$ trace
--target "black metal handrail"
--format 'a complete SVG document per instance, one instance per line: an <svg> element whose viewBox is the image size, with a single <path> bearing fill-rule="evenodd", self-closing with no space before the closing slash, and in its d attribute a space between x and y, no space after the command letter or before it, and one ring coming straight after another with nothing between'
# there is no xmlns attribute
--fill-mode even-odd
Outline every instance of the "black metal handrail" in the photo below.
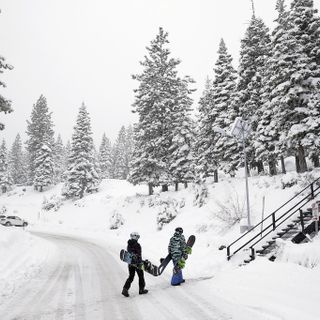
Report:
<svg viewBox="0 0 320 320"><path fill-rule="evenodd" d="M313 199L316 195L320 194L320 183L315 189L314 185L319 181L320 181L320 177L306 187L297 194L291 198L277 209L270 214L237 239L227 246L227 256L228 260L235 254L248 245L258 237L260 236L260 239L250 246L251 250L253 250L253 247L278 227L285 221L288 219L300 209ZM231 253L231 247L233 246L241 240L245 238L248 234L252 234L252 232L270 218L272 219L272 223L268 225L262 230L258 233L253 236L243 244L238 247ZM280 217L276 218L276 214L284 207L299 196L309 188L311 189L310 193L280 216ZM294 209L301 204L304 200L308 200L296 210ZM282 222L277 225L278 221L285 217L288 216ZM267 230L269 230L267 234L263 235Z"/></svg>

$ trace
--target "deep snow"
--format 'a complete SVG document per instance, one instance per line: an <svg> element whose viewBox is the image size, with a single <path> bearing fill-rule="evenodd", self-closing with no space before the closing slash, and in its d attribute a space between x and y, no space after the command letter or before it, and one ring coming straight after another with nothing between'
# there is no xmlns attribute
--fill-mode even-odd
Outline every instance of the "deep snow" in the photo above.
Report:
<svg viewBox="0 0 320 320"><path fill-rule="evenodd" d="M6 296L14 294L23 279L27 279L39 270L44 259L55 255L55 246L32 235L27 231L40 230L64 234L72 234L94 239L104 245L114 257L118 259L119 250L125 247L130 231L138 231L141 235L140 243L143 249L143 256L155 263L166 254L169 239L176 226L183 226L185 235L196 234L197 240L184 272L187 281L203 280L201 290L205 290L202 294L226 300L234 310L237 306L256 311L270 319L320 319L316 307L320 291L317 285L320 273L320 239L315 239L312 243L300 245L279 241L278 260L271 262L265 258L259 258L245 267L239 267L239 257L227 262L225 250L217 250L222 245L226 245L240 235L239 223L231 226L221 219L222 204L238 206L240 211L244 210L244 182L242 178L229 179L225 178L217 184L209 184L209 198L205 206L198 208L193 205L193 190L191 186L178 192L172 190L166 193L159 192L152 196L146 196L147 188L143 186L134 187L125 181L109 180L103 181L99 192L76 201L59 201L61 185L42 193L35 192L29 187L18 187L9 193L1 196L1 204L7 208L7 214L13 214L29 221L30 225L25 229L0 227L0 253L2 258L0 262L0 293ZM261 219L263 195L266 199L265 216L301 189L313 177L319 176L319 172L313 172L311 177L309 173L302 178L293 173L275 177L258 176L250 178L250 194L252 218L255 223ZM168 211L177 215L172 222L163 226L162 230L158 230L157 219L158 213ZM57 212L54 207L48 211L42 209L45 198L56 205ZM283 189L283 185L297 178L299 184ZM110 230L116 219L119 223L119 229ZM157 290L156 279L152 279L152 290ZM170 276L170 267L165 272L165 276ZM234 319L241 319L237 315L235 310ZM121 269L125 266L119 261Z"/></svg>

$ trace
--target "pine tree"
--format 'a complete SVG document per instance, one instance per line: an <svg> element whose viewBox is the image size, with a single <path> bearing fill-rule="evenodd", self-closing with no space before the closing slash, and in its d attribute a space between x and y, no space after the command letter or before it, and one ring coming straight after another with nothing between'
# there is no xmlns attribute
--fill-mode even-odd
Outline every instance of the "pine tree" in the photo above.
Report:
<svg viewBox="0 0 320 320"><path fill-rule="evenodd" d="M318 62L319 55L318 51L320 46L318 34L320 29L319 19L316 15L316 11L313 7L313 1L292 1L291 11L286 11L283 0L278 0L277 5L278 15L277 24L272 36L272 55L268 62L268 71L266 75L263 112L258 128L257 143L257 155L271 164L280 156L296 155L296 171L307 171L307 165L305 160L306 150L313 156L318 155L320 142L319 137L320 122L319 107L319 97L317 83L320 77L320 71Z"/></svg>
<svg viewBox="0 0 320 320"><path fill-rule="evenodd" d="M55 142L53 151L54 157L53 155L54 167L54 179L55 183L58 183L63 181L64 172L66 171L67 167L66 151L61 138L60 134L59 134Z"/></svg>
<svg viewBox="0 0 320 320"><path fill-rule="evenodd" d="M139 88L135 90L134 112L138 113L139 117L139 121L135 127L134 140L135 140L131 173L129 180L135 184L140 183L145 183L149 185L149 193L152 193L153 186L162 185L164 192L172 179L168 166L170 154L169 149L171 145L173 136L173 129L172 122L176 99L179 94L182 80L178 78L176 69L180 61L170 57L170 51L167 47L168 41L168 35L161 27L155 40L152 41L150 47L147 47L148 54L141 64L144 68L142 73L132 77L140 82Z"/></svg>
<svg viewBox="0 0 320 320"><path fill-rule="evenodd" d="M113 176L116 179L126 179L128 174L126 164L126 130L124 126L122 126L118 134L114 147L113 157L114 157L113 163L114 167Z"/></svg>
<svg viewBox="0 0 320 320"><path fill-rule="evenodd" d="M11 107L11 101L4 98L0 93L0 112L9 113L13 111L13 110ZM2 74L3 73L5 69L11 70L13 67L5 62L5 58L4 57L0 55L0 74ZM6 88L6 85L1 79L0 82L0 87ZM3 130L4 128L4 124L2 123L0 123L0 130Z"/></svg>
<svg viewBox="0 0 320 320"><path fill-rule="evenodd" d="M85 105L83 103L79 110L76 125L74 128L74 132L72 136L71 151L69 162L69 167L67 171L67 180L64 187L63 195L69 198L82 198L87 193L91 193L97 190L100 182L99 177L95 169L94 147L93 142L91 129L90 118Z"/></svg>
<svg viewBox="0 0 320 320"><path fill-rule="evenodd" d="M281 121L288 120L285 126L285 132L280 139L288 148L289 153L294 153L296 157L297 171L303 172L307 170L307 164L305 158L307 152L315 154L319 153L320 141L319 137L320 131L320 104L319 100L320 68L320 41L319 37L320 29L320 19L318 16L312 0L293 0L291 4L291 9L288 16L289 26L287 33L287 38L292 39L292 45L289 52L292 60L292 70L287 70L289 76L290 88L282 98L282 103L286 108L286 118Z"/></svg>
<svg viewBox="0 0 320 320"><path fill-rule="evenodd" d="M4 139L0 147L0 188L2 193L4 193L8 191L11 187L12 183L12 179L10 173L8 169L8 158L6 145Z"/></svg>
<svg viewBox="0 0 320 320"><path fill-rule="evenodd" d="M199 102L198 115L198 124L196 134L196 139L194 148L196 156L195 172L198 183L203 183L206 179L206 178L214 176L218 168L218 160L215 154L215 143L219 138L220 135L214 130L213 131L214 118L212 118L212 114L211 110L214 109L213 100L213 85L211 80L207 78L204 90Z"/></svg>
<svg viewBox="0 0 320 320"><path fill-rule="evenodd" d="M278 13L277 19L275 20L276 24L271 36L271 54L267 61L268 68L266 70L263 80L262 101L261 116L257 127L255 145L256 158L261 161L267 162L269 166L269 174L274 175L277 173L276 164L277 159L286 156L286 151L279 143L280 134L283 129L275 118L274 110L278 108L280 95L283 94L279 90L282 86L283 82L286 81L288 68L290 69L292 63L288 53L289 49L288 44L292 45L292 39L287 38L288 20L287 22L288 14L286 10L284 0L278 0L276 6ZM285 168L281 169L285 172Z"/></svg>
<svg viewBox="0 0 320 320"><path fill-rule="evenodd" d="M233 102L233 106L235 109L243 119L249 121L251 125L252 132L249 138L247 151L248 157L252 167L258 167L259 172L263 171L263 165L261 161L256 162L253 140L255 142L257 125L261 116L262 94L263 85L262 80L265 76L267 65L267 60L271 53L269 30L261 19L256 17L253 13L251 20L244 37L241 41L240 60L238 73L239 77L236 89L237 93L234 98Z"/></svg>
<svg viewBox="0 0 320 320"><path fill-rule="evenodd" d="M228 53L227 48L223 39L221 39L218 52L218 58L215 65L214 71L215 77L212 86L213 94L212 92L213 106L209 112L211 113L211 119L214 121L212 125L216 128L222 129L227 132L229 131L237 115L236 111L232 108L231 104L235 90L236 84L236 72L232 65L232 56ZM221 169L232 176L234 176L236 168L239 166L241 153L239 151L239 147L237 141L232 137L221 135L215 143L214 153L212 156L216 158Z"/></svg>
<svg viewBox="0 0 320 320"><path fill-rule="evenodd" d="M9 170L14 184L26 184L27 182L28 177L27 170L27 164L25 155L23 154L22 145L20 134L17 134L17 135L11 148L9 155Z"/></svg>
<svg viewBox="0 0 320 320"><path fill-rule="evenodd" d="M133 140L134 133L132 125L129 125L126 129L126 133L125 152L125 175L128 179L130 172L131 168L131 164L134 146L134 138Z"/></svg>
<svg viewBox="0 0 320 320"><path fill-rule="evenodd" d="M51 148L52 144L44 141L41 147L37 151L34 164L36 169L35 170L34 180L33 184L36 190L42 192L44 188L53 184L54 172L53 150Z"/></svg>
<svg viewBox="0 0 320 320"><path fill-rule="evenodd" d="M102 137L102 141L99 150L99 156L98 154L100 168L101 172L101 176L103 179L110 178L111 178L111 167L112 161L111 156L112 158L111 151L111 143L109 139L107 138L105 132Z"/></svg>
<svg viewBox="0 0 320 320"><path fill-rule="evenodd" d="M170 174L175 185L176 190L178 190L178 183L184 183L187 187L187 183L193 181L194 177L194 160L193 155L194 133L195 133L194 124L190 118L190 114L193 101L189 95L194 91L188 88L189 83L194 82L190 79L186 79L181 82L180 91L176 98L175 107L172 120L173 128L173 133L172 144L169 150L170 154L169 161L169 168Z"/></svg>
<svg viewBox="0 0 320 320"><path fill-rule="evenodd" d="M53 163L53 155L54 137L53 124L51 118L51 114L48 109L46 98L42 94L33 108L31 115L31 121L27 121L28 125L27 130L28 137L27 144L27 149L29 153L30 164L29 162L31 176L29 180L30 180L36 189L38 184L39 186L40 173L38 169L37 174L37 182L35 185L35 176L37 167L41 165L41 168L47 172L46 175L50 172L51 177L46 176L45 180L45 186L49 181L53 181L53 177L54 171L46 167L50 164L48 163ZM41 161L47 162L42 164ZM51 154L48 153L50 149ZM51 159L47 158L50 157Z"/></svg>

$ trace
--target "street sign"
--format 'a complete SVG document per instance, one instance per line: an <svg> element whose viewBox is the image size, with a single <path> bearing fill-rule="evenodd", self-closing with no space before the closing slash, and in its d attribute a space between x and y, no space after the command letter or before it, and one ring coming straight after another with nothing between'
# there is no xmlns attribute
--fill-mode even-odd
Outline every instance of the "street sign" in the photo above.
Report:
<svg viewBox="0 0 320 320"><path fill-rule="evenodd" d="M251 126L248 121L243 120L241 117L237 117L234 122L230 131L231 135L237 138L245 139L249 135L251 130Z"/></svg>

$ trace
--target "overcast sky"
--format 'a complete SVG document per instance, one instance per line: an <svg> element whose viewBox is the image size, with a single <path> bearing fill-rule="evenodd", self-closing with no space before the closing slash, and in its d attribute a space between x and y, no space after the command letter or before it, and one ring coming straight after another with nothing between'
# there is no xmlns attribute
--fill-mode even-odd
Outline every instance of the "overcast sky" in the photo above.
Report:
<svg viewBox="0 0 320 320"><path fill-rule="evenodd" d="M139 84L131 78L131 74L141 71L139 63L147 52L145 48L156 35L160 26L169 32L170 48L173 56L181 59L180 75L191 75L196 81L195 108L202 92L207 75L212 76L212 69L216 60L219 41L223 37L237 67L238 63L240 43L252 14L250 0L50 0L2 0L0 6L2 12L0 16L0 52L15 69L6 72L0 76L7 84L7 88L0 90L5 97L12 100L14 112L8 115L0 114L0 120L6 124L6 130L0 133L0 138L4 137L10 146L18 132L25 138L26 120L30 118L32 107L42 93L47 99L49 108L52 112L56 133L61 133L64 142L71 137L77 113L83 100L91 116L95 142L99 145L103 131L114 141L121 126L135 122L135 116L131 112L134 99L133 89ZM276 0L255 0L256 15L261 17L270 29L276 16L275 7ZM314 0L315 6L320 9L320 0Z"/></svg>

